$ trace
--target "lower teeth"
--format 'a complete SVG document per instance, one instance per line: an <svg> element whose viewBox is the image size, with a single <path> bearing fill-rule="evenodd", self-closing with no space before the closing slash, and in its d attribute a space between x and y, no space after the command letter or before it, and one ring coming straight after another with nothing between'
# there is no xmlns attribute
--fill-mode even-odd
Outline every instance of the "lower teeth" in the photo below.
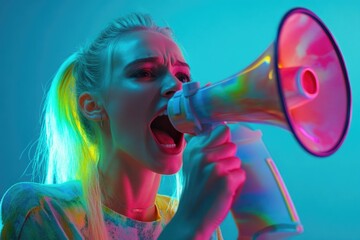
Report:
<svg viewBox="0 0 360 240"><path fill-rule="evenodd" d="M164 147L169 148L175 148L176 146L176 144L160 144Z"/></svg>

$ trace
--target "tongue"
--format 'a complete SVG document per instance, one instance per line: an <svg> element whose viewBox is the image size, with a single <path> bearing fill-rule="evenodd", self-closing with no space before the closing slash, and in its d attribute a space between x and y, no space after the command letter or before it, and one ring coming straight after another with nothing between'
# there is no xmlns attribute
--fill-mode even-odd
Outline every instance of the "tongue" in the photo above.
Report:
<svg viewBox="0 0 360 240"><path fill-rule="evenodd" d="M175 144L174 139L165 132L161 130L157 129L153 129L153 132L158 141L162 144Z"/></svg>

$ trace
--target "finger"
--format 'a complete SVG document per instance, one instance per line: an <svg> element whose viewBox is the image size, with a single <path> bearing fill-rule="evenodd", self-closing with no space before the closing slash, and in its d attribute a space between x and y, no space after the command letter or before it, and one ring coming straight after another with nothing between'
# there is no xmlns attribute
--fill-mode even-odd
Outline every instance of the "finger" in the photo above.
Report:
<svg viewBox="0 0 360 240"><path fill-rule="evenodd" d="M239 158L235 157L227 157L229 158L221 159L222 160L218 161L219 167L220 167L222 171L222 175L229 174L229 173L232 174L232 172L240 169L241 167L241 161Z"/></svg>
<svg viewBox="0 0 360 240"><path fill-rule="evenodd" d="M227 143L213 147L208 147L204 149L206 156L209 162L213 162L222 159L235 156L237 151L237 145L232 142L225 142Z"/></svg>
<svg viewBox="0 0 360 240"><path fill-rule="evenodd" d="M230 131L230 130L228 126L224 124L218 126L213 130L211 132L206 143L208 146L209 147L214 147L230 141L230 136L231 138Z"/></svg>
<svg viewBox="0 0 360 240"><path fill-rule="evenodd" d="M229 174L232 175L232 172L238 169L240 169L241 165L241 162L239 158L235 157L229 157L219 160L219 161L206 164L203 169L205 173L204 176L208 176L212 175L212 177L216 177L215 178L224 176Z"/></svg>
<svg viewBox="0 0 360 240"><path fill-rule="evenodd" d="M242 168L239 168L229 171L229 173L233 179L234 186L236 190L235 191L234 197L236 197L240 195L243 187L246 180L246 173L244 169Z"/></svg>

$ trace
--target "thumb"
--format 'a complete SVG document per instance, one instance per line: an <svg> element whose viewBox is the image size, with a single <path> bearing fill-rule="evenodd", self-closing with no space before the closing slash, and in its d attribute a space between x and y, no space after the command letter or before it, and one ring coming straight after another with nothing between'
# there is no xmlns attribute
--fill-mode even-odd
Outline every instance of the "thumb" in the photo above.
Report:
<svg viewBox="0 0 360 240"><path fill-rule="evenodd" d="M187 143L194 137L194 135L188 134L184 134L185 140Z"/></svg>

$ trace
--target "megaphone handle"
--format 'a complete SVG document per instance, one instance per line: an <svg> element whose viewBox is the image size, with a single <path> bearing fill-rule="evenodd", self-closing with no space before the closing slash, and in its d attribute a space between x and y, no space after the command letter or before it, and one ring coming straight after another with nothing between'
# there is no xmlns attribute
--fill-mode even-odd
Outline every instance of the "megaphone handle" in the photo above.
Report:
<svg viewBox="0 0 360 240"><path fill-rule="evenodd" d="M194 129L196 130L195 133L197 135L203 135L215 129L217 126L222 125L226 125L226 122L213 122L215 123L211 123L201 124L201 131L198 127L198 129Z"/></svg>
<svg viewBox="0 0 360 240"><path fill-rule="evenodd" d="M261 138L261 130L254 131L240 124L230 125L232 136L232 141L236 143L238 148L237 155L242 161L242 166L246 172L247 178L240 196L234 202L232 208L232 213L237 226L239 230L239 239L280 239L301 233L303 229L293 203L280 174Z"/></svg>

